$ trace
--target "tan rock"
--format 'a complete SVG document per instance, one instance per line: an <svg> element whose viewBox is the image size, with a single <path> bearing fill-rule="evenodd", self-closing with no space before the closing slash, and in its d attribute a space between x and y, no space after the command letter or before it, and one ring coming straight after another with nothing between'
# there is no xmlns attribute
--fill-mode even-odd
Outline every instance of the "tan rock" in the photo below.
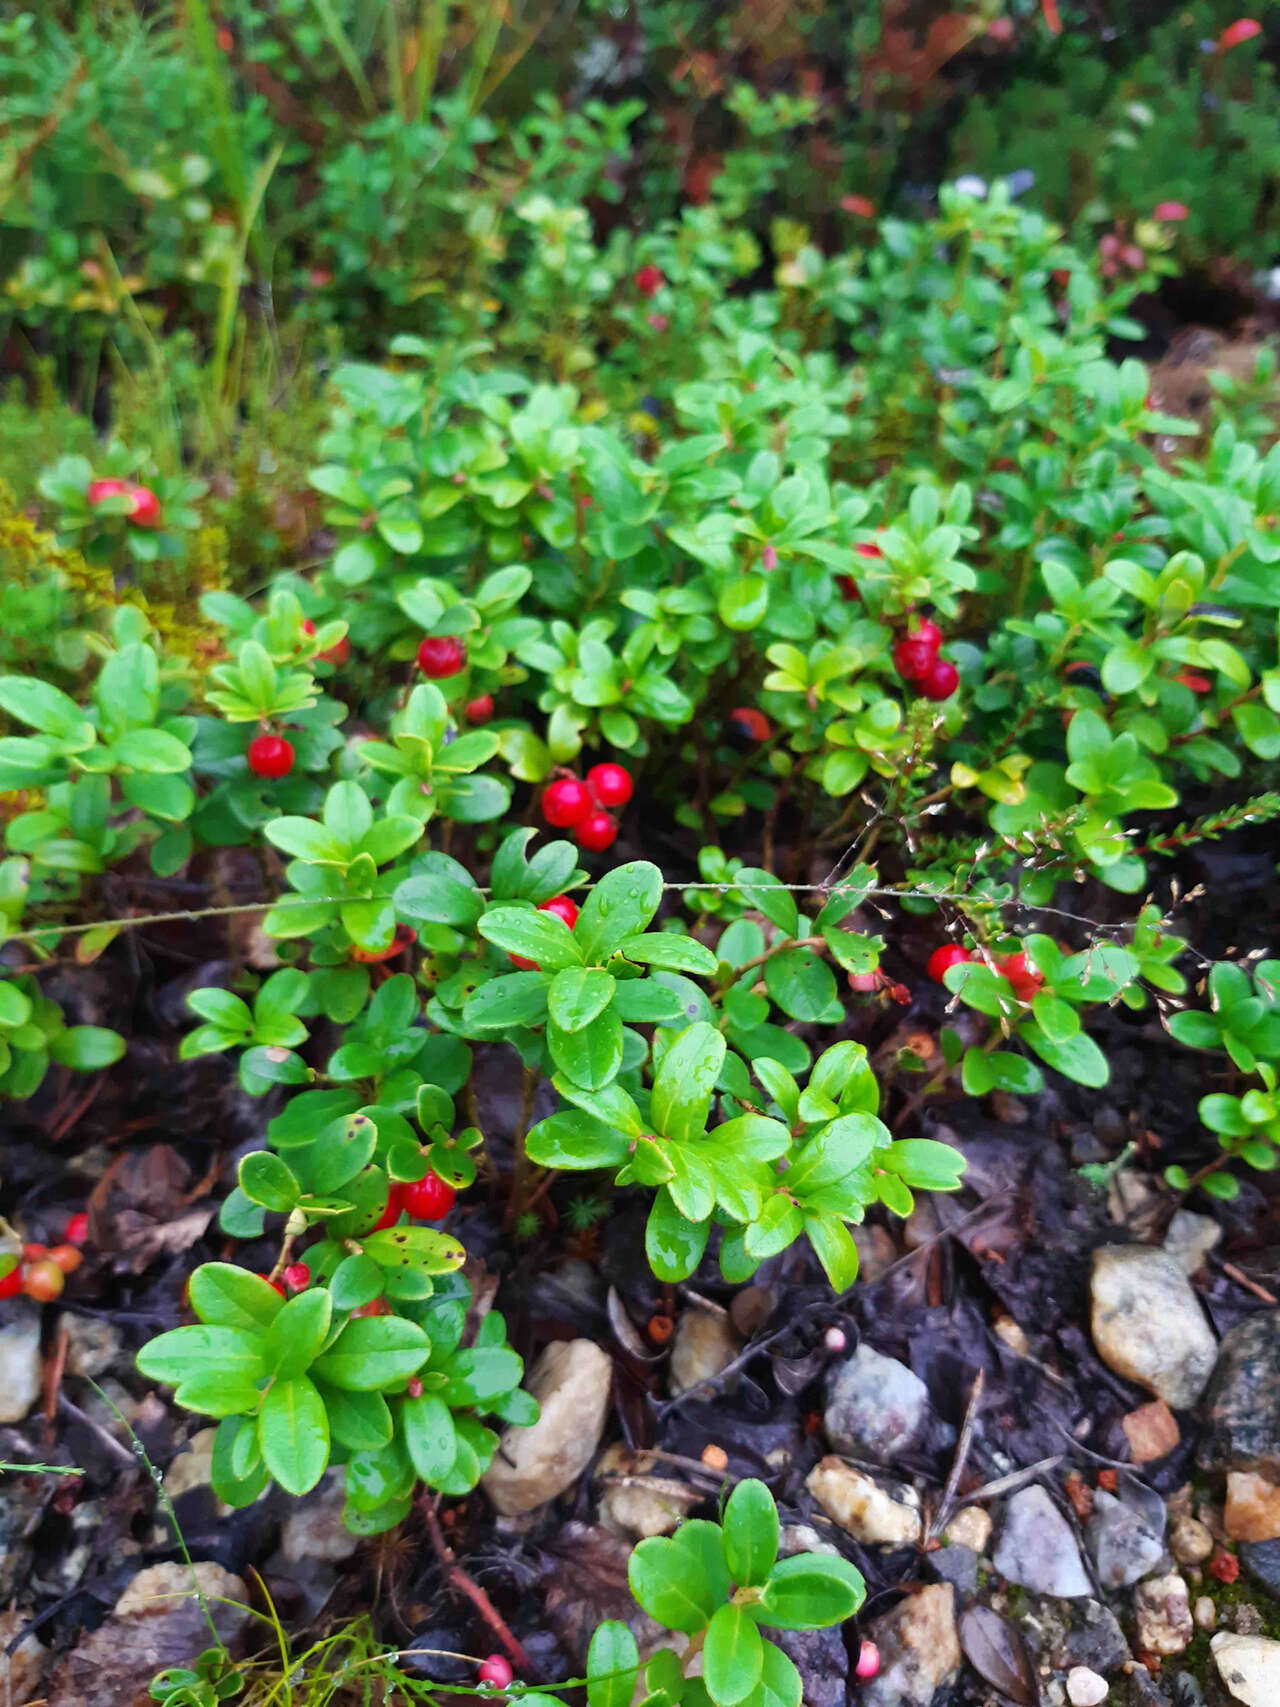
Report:
<svg viewBox="0 0 1280 1707"><path fill-rule="evenodd" d="M194 1596L197 1590L208 1600L248 1604L249 1594L243 1579L211 1561L198 1561L191 1566L181 1563L164 1563L145 1569L132 1579L114 1608L113 1616L117 1618L165 1616L172 1611L177 1602Z"/></svg>
<svg viewBox="0 0 1280 1707"><path fill-rule="evenodd" d="M1188 1409L1200 1399L1214 1366L1218 1345L1200 1303L1179 1263L1165 1252L1138 1245L1101 1247L1094 1252L1091 1282L1091 1322L1094 1341L1099 1354L1113 1371L1147 1388L1174 1409Z"/></svg>
<svg viewBox="0 0 1280 1707"><path fill-rule="evenodd" d="M1191 1615L1187 1585L1179 1574L1171 1574L1139 1583L1135 1591L1134 1604L1139 1648L1157 1656L1175 1655L1184 1651L1194 1636L1195 1628Z"/></svg>
<svg viewBox="0 0 1280 1707"><path fill-rule="evenodd" d="M602 1454L594 1475L601 1487L600 1519L604 1528L625 1539L638 1540L671 1533L688 1513L688 1509L706 1496L681 1481L656 1474L657 1461L651 1452L634 1452L617 1443Z"/></svg>
<svg viewBox="0 0 1280 1707"><path fill-rule="evenodd" d="M1027 1357L1030 1353L1030 1344L1025 1332L1012 1316L1002 1313L996 1319L993 1325L995 1334L1001 1341L1018 1355Z"/></svg>
<svg viewBox="0 0 1280 1707"><path fill-rule="evenodd" d="M12 1611L0 1612L0 1701L10 1707L23 1707L40 1696L42 1691L41 1678L48 1650L33 1636L25 1636L11 1654L7 1652L9 1644L15 1639L26 1621L26 1615Z"/></svg>
<svg viewBox="0 0 1280 1707"><path fill-rule="evenodd" d="M921 1538L922 1523L919 1511L895 1499L873 1479L834 1455L821 1460L808 1477L806 1487L828 1516L858 1540L871 1544L900 1546L914 1544Z"/></svg>
<svg viewBox="0 0 1280 1707"><path fill-rule="evenodd" d="M1260 1475L1251 1472L1233 1471L1228 1473L1223 1523L1226 1536L1233 1541L1263 1542L1280 1538L1280 1489Z"/></svg>
<svg viewBox="0 0 1280 1707"><path fill-rule="evenodd" d="M956 1512L944 1530L944 1538L949 1544L966 1546L979 1554L984 1553L992 1533L993 1521L990 1515L984 1508L977 1506L967 1506Z"/></svg>
<svg viewBox="0 0 1280 1707"><path fill-rule="evenodd" d="M1216 1628L1217 1620L1217 1609L1214 1600L1209 1595L1200 1595L1195 1601L1193 1607L1193 1621L1200 1630L1211 1631Z"/></svg>
<svg viewBox="0 0 1280 1707"><path fill-rule="evenodd" d="M1128 1442L1131 1458L1135 1464L1145 1464L1163 1457L1174 1450L1180 1442L1180 1430L1172 1412L1163 1400L1155 1400L1127 1414L1122 1420L1122 1428Z"/></svg>
<svg viewBox="0 0 1280 1707"><path fill-rule="evenodd" d="M905 1703L932 1702L936 1694L958 1675L963 1659L956 1628L954 1590L949 1582L921 1588L899 1603L893 1610L873 1622L867 1633L880 1650L881 1672L857 1690L858 1707L904 1707Z"/></svg>
<svg viewBox="0 0 1280 1707"><path fill-rule="evenodd" d="M587 1467L598 1445L610 1402L612 1370L611 1358L593 1341L579 1339L551 1343L540 1355L524 1383L542 1407L538 1421L526 1427L507 1427L482 1484L497 1510L507 1516L531 1510L566 1490Z"/></svg>
<svg viewBox="0 0 1280 1707"><path fill-rule="evenodd" d="M1241 1635L1222 1632L1212 1637L1210 1645L1217 1670L1233 1701L1245 1707L1275 1707L1280 1700L1280 1642L1254 1635Z"/></svg>
<svg viewBox="0 0 1280 1707"><path fill-rule="evenodd" d="M1182 1565L1196 1565L1204 1563L1213 1553L1215 1544L1213 1535L1207 1525L1187 1513L1174 1520L1169 1533L1169 1546L1174 1558Z"/></svg>
<svg viewBox="0 0 1280 1707"><path fill-rule="evenodd" d="M668 1372L669 1390L673 1396L686 1392L720 1373L740 1351L742 1343L726 1311L706 1302L691 1303L680 1315L673 1340Z"/></svg>

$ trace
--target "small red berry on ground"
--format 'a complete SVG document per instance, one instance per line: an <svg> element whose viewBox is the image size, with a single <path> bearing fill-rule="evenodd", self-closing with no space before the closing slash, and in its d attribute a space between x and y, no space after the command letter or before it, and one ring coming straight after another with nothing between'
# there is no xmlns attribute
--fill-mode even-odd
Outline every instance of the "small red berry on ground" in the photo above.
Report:
<svg viewBox="0 0 1280 1707"><path fill-rule="evenodd" d="M623 807L632 799L633 783L630 774L623 766L615 763L601 763L590 768L586 775L586 784L596 802L603 807Z"/></svg>
<svg viewBox="0 0 1280 1707"><path fill-rule="evenodd" d="M422 672L430 679L443 679L459 674L465 668L467 656L465 646L454 637L425 637L417 648L417 663Z"/></svg>
<svg viewBox="0 0 1280 1707"><path fill-rule="evenodd" d="M946 972L953 966L971 962L973 957L970 951L957 944L947 944L935 949L928 960L926 968L928 977L935 982L942 983Z"/></svg>
<svg viewBox="0 0 1280 1707"><path fill-rule="evenodd" d="M642 266L635 272L634 281L636 288L642 296L652 299L665 283L665 276L660 268L651 263Z"/></svg>
<svg viewBox="0 0 1280 1707"><path fill-rule="evenodd" d="M575 838L580 848L586 851L601 852L611 846L617 837L617 824L607 812L599 811L593 813L576 827Z"/></svg>
<svg viewBox="0 0 1280 1707"><path fill-rule="evenodd" d="M65 1276L63 1270L51 1259L45 1259L23 1267L21 1290L30 1298L39 1302L48 1302L60 1296L65 1286Z"/></svg>
<svg viewBox="0 0 1280 1707"><path fill-rule="evenodd" d="M509 1661L502 1655L494 1654L485 1659L478 1668L478 1678L480 1683L501 1689L509 1688L514 1678L513 1669Z"/></svg>
<svg viewBox="0 0 1280 1707"><path fill-rule="evenodd" d="M265 779L278 779L290 773L295 762L295 751L293 745L283 737L271 735L260 735L250 743L247 752L248 767L258 776Z"/></svg>
<svg viewBox="0 0 1280 1707"><path fill-rule="evenodd" d="M495 703L492 695L484 694L467 702L464 708L464 715L467 722L473 725L487 724L493 717L495 712Z"/></svg>
<svg viewBox="0 0 1280 1707"><path fill-rule="evenodd" d="M87 1212L77 1212L68 1219L64 1233L65 1241L75 1245L82 1245L88 1241L89 1235L89 1218Z"/></svg>
<svg viewBox="0 0 1280 1707"><path fill-rule="evenodd" d="M936 659L930 668L917 684L920 694L931 701L942 701L951 697L955 692L959 684L959 675L955 666L947 660Z"/></svg>
<svg viewBox="0 0 1280 1707"><path fill-rule="evenodd" d="M586 785L575 778L562 778L548 785L541 797L541 812L547 824L556 828L571 828L581 824L592 814L592 797Z"/></svg>
<svg viewBox="0 0 1280 1707"><path fill-rule="evenodd" d="M16 1295L21 1291L23 1278L20 1266L14 1268L10 1273L0 1278L0 1299L5 1299Z"/></svg>
<svg viewBox="0 0 1280 1707"><path fill-rule="evenodd" d="M456 1191L433 1172L429 1172L424 1179L401 1186L401 1200L406 1211L413 1219L433 1221L442 1219L452 1208L456 1198Z"/></svg>
<svg viewBox="0 0 1280 1707"><path fill-rule="evenodd" d="M855 1666L855 1675L860 1680L868 1680L875 1677L880 1669L880 1656L877 1644L867 1638L861 1642Z"/></svg>
<svg viewBox="0 0 1280 1707"><path fill-rule="evenodd" d="M1236 1555L1221 1549L1210 1560L1207 1568L1210 1575L1223 1584L1230 1584L1237 1580L1239 1573L1239 1561Z"/></svg>
<svg viewBox="0 0 1280 1707"><path fill-rule="evenodd" d="M56 1265L64 1274L70 1274L80 1267L84 1260L82 1252L73 1244L63 1244L50 1248L47 1259Z"/></svg>

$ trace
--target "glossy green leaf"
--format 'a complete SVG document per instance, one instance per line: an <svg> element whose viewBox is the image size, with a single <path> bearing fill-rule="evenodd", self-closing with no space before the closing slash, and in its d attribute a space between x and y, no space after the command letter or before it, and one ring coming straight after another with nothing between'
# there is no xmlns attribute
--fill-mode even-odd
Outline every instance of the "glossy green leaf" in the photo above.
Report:
<svg viewBox="0 0 1280 1707"><path fill-rule="evenodd" d="M258 1431L263 1460L274 1479L288 1492L300 1497L316 1486L328 1465L330 1446L329 1419L322 1399L311 1381L301 1375L291 1379L277 1379L267 1391L259 1414Z"/></svg>
<svg viewBox="0 0 1280 1707"><path fill-rule="evenodd" d="M764 1483L754 1478L738 1483L725 1505L722 1523L726 1563L731 1579L740 1586L758 1586L764 1583L777 1560L779 1536L779 1521L775 1502Z"/></svg>

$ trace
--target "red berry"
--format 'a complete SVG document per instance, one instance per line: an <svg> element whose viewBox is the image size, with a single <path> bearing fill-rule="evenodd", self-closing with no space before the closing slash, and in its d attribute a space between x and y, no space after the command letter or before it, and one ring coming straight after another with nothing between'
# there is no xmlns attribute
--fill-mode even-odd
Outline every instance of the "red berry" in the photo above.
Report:
<svg viewBox="0 0 1280 1707"><path fill-rule="evenodd" d="M926 971L930 979L943 984L946 971L953 966L972 962L973 956L970 951L957 944L947 944L935 949L927 962Z"/></svg>
<svg viewBox="0 0 1280 1707"><path fill-rule="evenodd" d="M876 1643L865 1638L860 1644L858 1656L855 1665L855 1676L861 1680L868 1680L875 1677L880 1669L880 1654Z"/></svg>
<svg viewBox="0 0 1280 1707"><path fill-rule="evenodd" d="M65 1286L65 1276L61 1268L52 1260L44 1259L23 1268L21 1290L29 1297L38 1302L48 1302L60 1296Z"/></svg>
<svg viewBox="0 0 1280 1707"><path fill-rule="evenodd" d="M391 943L381 950L368 949L353 945L350 951L350 958L357 963L370 964L385 962L396 957L417 939L412 928L406 925L397 925Z"/></svg>
<svg viewBox="0 0 1280 1707"><path fill-rule="evenodd" d="M464 715L467 722L473 725L487 724L494 717L495 705L493 695L485 694L467 702L464 708Z"/></svg>
<svg viewBox="0 0 1280 1707"><path fill-rule="evenodd" d="M767 543L762 550L761 561L762 568L766 571L772 571L778 567L778 555L776 547L771 543Z"/></svg>
<svg viewBox="0 0 1280 1707"><path fill-rule="evenodd" d="M478 1678L481 1684L486 1684L501 1689L509 1687L513 1681L514 1675L512 1666L503 1655L494 1654L485 1659L478 1668Z"/></svg>
<svg viewBox="0 0 1280 1707"><path fill-rule="evenodd" d="M1262 26L1257 20L1250 18L1241 18L1232 23L1223 30L1216 45L1219 52L1225 52L1237 45L1254 38L1262 33Z"/></svg>
<svg viewBox="0 0 1280 1707"><path fill-rule="evenodd" d="M955 692L959 684L959 675L955 666L947 660L937 658L922 679L918 681L917 685L922 696L933 701L942 701L951 697Z"/></svg>
<svg viewBox="0 0 1280 1707"><path fill-rule="evenodd" d="M859 973L848 973L847 980L849 989L855 993L874 993L880 989L882 982L882 976L879 970Z"/></svg>
<svg viewBox="0 0 1280 1707"><path fill-rule="evenodd" d="M607 812L599 811L592 814L576 828L575 838L580 848L586 851L600 852L612 845L617 836L617 824Z"/></svg>
<svg viewBox="0 0 1280 1707"><path fill-rule="evenodd" d="M1045 977L1028 962L1025 952L1019 951L1011 955L995 961L996 967L1010 983L1018 1000L1029 1003L1043 986Z"/></svg>
<svg viewBox="0 0 1280 1707"><path fill-rule="evenodd" d="M903 680L912 683L920 682L932 669L937 660L936 649L928 643L909 637L905 637L896 642L892 650L892 658L894 669Z"/></svg>
<svg viewBox="0 0 1280 1707"><path fill-rule="evenodd" d="M390 1307L386 1299L380 1297L354 1309L352 1315L360 1318L384 1316L390 1314Z"/></svg>
<svg viewBox="0 0 1280 1707"><path fill-rule="evenodd" d="M350 655L350 641L345 635L331 647L316 654L317 660L327 662L337 667L346 663ZM316 633L315 623L309 619L303 619L302 631L310 637Z"/></svg>
<svg viewBox="0 0 1280 1707"><path fill-rule="evenodd" d="M1157 221L1173 223L1179 223L1189 218L1189 209L1186 204L1178 201L1163 201L1154 208L1152 216Z"/></svg>
<svg viewBox="0 0 1280 1707"><path fill-rule="evenodd" d="M587 771L586 784L596 802L603 807L623 807L632 799L633 783L630 774L623 766L615 763L600 763Z"/></svg>
<svg viewBox="0 0 1280 1707"><path fill-rule="evenodd" d="M395 1225L398 1220L403 1207L402 1196L403 1187L393 1183L389 1189L387 1205L372 1231L379 1231Z"/></svg>
<svg viewBox="0 0 1280 1707"><path fill-rule="evenodd" d="M1207 1568L1210 1575L1223 1584L1231 1584L1239 1578L1239 1560L1235 1555L1220 1548L1210 1560Z"/></svg>
<svg viewBox="0 0 1280 1707"><path fill-rule="evenodd" d="M86 496L88 504L95 506L111 498L129 495L132 489L130 482L117 478L106 478L92 481L87 490Z"/></svg>
<svg viewBox="0 0 1280 1707"><path fill-rule="evenodd" d="M739 707L730 712L729 721L734 731L753 743L762 743L770 738L772 732L769 720L759 710L749 707Z"/></svg>
<svg viewBox="0 0 1280 1707"><path fill-rule="evenodd" d="M429 679L442 679L458 674L465 668L467 656L465 646L453 637L427 637L422 640L417 651L417 662L419 667Z"/></svg>
<svg viewBox="0 0 1280 1707"><path fill-rule="evenodd" d="M577 921L579 910L575 902L568 895L559 895L539 904L538 910L547 912L558 918L572 931Z"/></svg>
<svg viewBox="0 0 1280 1707"><path fill-rule="evenodd" d="M307 1288L311 1281L311 1274L308 1264L301 1262L290 1263L284 1270L282 1277L285 1286L288 1292L293 1293L299 1292Z"/></svg>
<svg viewBox="0 0 1280 1707"><path fill-rule="evenodd" d="M669 327L670 322L668 315L654 313L647 316L647 322L651 329L658 333L664 333Z"/></svg>
<svg viewBox="0 0 1280 1707"><path fill-rule="evenodd" d="M639 268L634 276L634 283L640 294L650 299L654 297L666 281L662 270L654 264L650 263Z"/></svg>
<svg viewBox="0 0 1280 1707"><path fill-rule="evenodd" d="M861 542L854 545L854 550L856 554L868 559L879 559L883 558L882 548L872 542Z"/></svg>
<svg viewBox="0 0 1280 1707"><path fill-rule="evenodd" d="M246 753L249 767L257 776L267 779L277 779L289 774L294 765L295 751L291 743L283 737L270 735L259 735L250 744Z"/></svg>
<svg viewBox="0 0 1280 1707"><path fill-rule="evenodd" d="M928 619L922 619L914 630L906 637L913 641L922 642L930 646L935 656L942 644L944 636L940 628L932 621Z"/></svg>
<svg viewBox="0 0 1280 1707"><path fill-rule="evenodd" d="M159 499L152 490L144 486L129 486L132 505L128 515L128 520L138 527L151 529L158 528L161 524L161 509Z"/></svg>
<svg viewBox="0 0 1280 1707"><path fill-rule="evenodd" d="M588 788L575 778L563 778L550 784L543 792L541 799L541 812L547 824L556 828L571 828L583 823L592 814L592 800Z"/></svg>
<svg viewBox="0 0 1280 1707"><path fill-rule="evenodd" d="M848 601L856 601L861 602L862 597L854 576L847 574L836 575L836 584L843 598Z"/></svg>
<svg viewBox="0 0 1280 1707"><path fill-rule="evenodd" d="M77 1212L68 1219L64 1233L65 1241L75 1245L82 1245L88 1241L89 1235L89 1219L86 1212Z"/></svg>
<svg viewBox="0 0 1280 1707"><path fill-rule="evenodd" d="M20 1266L14 1268L10 1273L0 1278L0 1299L8 1298L15 1295L21 1290L23 1277Z"/></svg>
<svg viewBox="0 0 1280 1707"><path fill-rule="evenodd" d="M73 1244L63 1244L51 1248L48 1253L48 1259L65 1274L70 1274L80 1267L84 1260L81 1251Z"/></svg>
<svg viewBox="0 0 1280 1707"><path fill-rule="evenodd" d="M22 1249L22 1257L25 1262L34 1262L48 1257L48 1247L42 1243L34 1242L24 1242Z"/></svg>
<svg viewBox="0 0 1280 1707"><path fill-rule="evenodd" d="M433 1221L442 1219L452 1208L456 1198L456 1191L432 1171L421 1180L401 1186L401 1196L404 1207L413 1219Z"/></svg>

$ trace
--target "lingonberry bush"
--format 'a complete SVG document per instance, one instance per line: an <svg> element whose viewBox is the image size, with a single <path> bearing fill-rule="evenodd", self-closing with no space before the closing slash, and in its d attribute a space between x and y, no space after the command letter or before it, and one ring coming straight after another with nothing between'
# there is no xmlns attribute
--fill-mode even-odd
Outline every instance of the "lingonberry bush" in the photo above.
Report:
<svg viewBox="0 0 1280 1707"><path fill-rule="evenodd" d="M934 1092L1034 1094L1050 1071L1095 1088L1110 1070L1091 1025L1110 1005L1152 1006L1178 1044L1224 1050L1256 1086L1201 1105L1224 1157L1174 1184L1230 1193L1229 1160L1267 1168L1278 1154L1274 962L1215 968L1196 1006L1180 938L1149 895L1163 860L1192 843L1280 813L1269 768L1280 755L1280 455L1228 408L1202 456L1176 456L1185 424L1150 407L1144 366L1106 354L1137 330L1127 311L1146 274L1110 272L997 186L985 200L944 189L937 219L886 223L866 251L797 246L767 288L753 283L725 200L596 244L585 209L545 187L512 214L542 234L523 265L537 315L570 322L599 359L533 368L520 324L457 344L398 335L385 365L341 363L309 486L325 530L322 560L247 595L208 590L198 643L165 632L132 600L86 630L84 671L0 678L0 786L9 791L0 909L19 955L0 983L0 1090L31 1097L51 1064L94 1071L124 1050L117 1033L66 1023L40 984L45 968L114 953L113 873L204 879L219 848L247 848L261 864L261 934L280 966L192 992L183 1056L224 1055L246 1093L271 1098L263 1146L243 1158L221 1227L276 1252L266 1275L215 1262L192 1278L193 1322L153 1341L141 1367L219 1425L214 1480L233 1504L274 1480L296 1493L345 1464L349 1522L368 1533L400 1521L418 1484L460 1494L484 1473L501 1423L535 1414L497 1315L468 1330L462 1237L475 1199L496 1193L519 1236L565 1171L644 1202L653 1273L677 1283L711 1260L734 1283L795 1244L843 1291L856 1279L855 1226L873 1204L907 1215L915 1192L959 1185L959 1154L909 1123ZM205 496L191 486L131 483L144 460L117 456L50 475L62 525L118 573L195 528ZM707 1649L739 1656L701 1684L722 1707L774 1688L772 1650L741 1633L786 1597L769 1566L707 1612ZM848 1033L868 1006L909 999L912 973L947 1005L935 1053L872 1063ZM476 1078L496 1048L520 1063L524 1111L511 1156L481 1118ZM896 939L905 919L933 920L931 946L904 964Z"/></svg>

